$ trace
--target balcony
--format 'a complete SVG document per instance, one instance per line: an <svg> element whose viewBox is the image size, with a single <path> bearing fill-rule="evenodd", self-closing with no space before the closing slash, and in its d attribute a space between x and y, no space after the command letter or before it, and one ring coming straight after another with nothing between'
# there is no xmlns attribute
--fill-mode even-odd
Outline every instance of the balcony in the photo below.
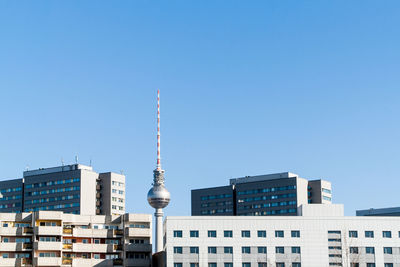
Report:
<svg viewBox="0 0 400 267"><path fill-rule="evenodd" d="M126 228L126 235L130 237L151 237L151 229L149 228Z"/></svg>
<svg viewBox="0 0 400 267"><path fill-rule="evenodd" d="M124 235L123 230L113 230L113 234L116 235L123 235L123 233Z"/></svg>
<svg viewBox="0 0 400 267"><path fill-rule="evenodd" d="M10 266L31 266L32 264L32 260L27 258L1 258L0 262L0 266L2 267L5 266L9 267Z"/></svg>
<svg viewBox="0 0 400 267"><path fill-rule="evenodd" d="M62 250L62 243L60 242L34 242L34 248L35 250L48 251L58 251Z"/></svg>
<svg viewBox="0 0 400 267"><path fill-rule="evenodd" d="M62 227L58 226L38 226L34 228L37 235L55 236L59 236L62 235Z"/></svg>
<svg viewBox="0 0 400 267"><path fill-rule="evenodd" d="M72 267L90 266L107 267L114 267L113 260L109 259L88 259L78 258L74 258L72 261Z"/></svg>
<svg viewBox="0 0 400 267"><path fill-rule="evenodd" d="M127 222L140 222L151 223L152 221L152 215L148 214L127 214L125 215L124 216L124 220Z"/></svg>
<svg viewBox="0 0 400 267"><path fill-rule="evenodd" d="M9 243L0 243L0 251L23 251L32 249L32 244L30 243L18 243L13 242Z"/></svg>
<svg viewBox="0 0 400 267"><path fill-rule="evenodd" d="M61 257L37 257L33 259L34 266L60 266L62 262L61 259Z"/></svg>
<svg viewBox="0 0 400 267"><path fill-rule="evenodd" d="M73 235L72 234L72 230L73 232L72 228L63 228L63 234Z"/></svg>
<svg viewBox="0 0 400 267"><path fill-rule="evenodd" d="M33 228L29 227L0 227L0 235L9 236L14 236L19 235L17 236L24 235L32 235L33 233Z"/></svg>
<svg viewBox="0 0 400 267"><path fill-rule="evenodd" d="M71 244L63 244L62 248L64 249L62 250L72 250L73 245Z"/></svg>
<svg viewBox="0 0 400 267"><path fill-rule="evenodd" d="M102 188L100 184L97 184L96 186L96 190L101 190L101 188Z"/></svg>
<svg viewBox="0 0 400 267"><path fill-rule="evenodd" d="M76 237L85 237L94 238L92 237L101 238L109 238L113 237L113 230L107 229L88 229L74 228L73 231L73 236Z"/></svg>
<svg viewBox="0 0 400 267"><path fill-rule="evenodd" d="M96 193L96 198L99 199L103 196L102 195L101 193Z"/></svg>
<svg viewBox="0 0 400 267"><path fill-rule="evenodd" d="M152 245L150 244L125 244L125 251L136 252L151 252L152 250Z"/></svg>

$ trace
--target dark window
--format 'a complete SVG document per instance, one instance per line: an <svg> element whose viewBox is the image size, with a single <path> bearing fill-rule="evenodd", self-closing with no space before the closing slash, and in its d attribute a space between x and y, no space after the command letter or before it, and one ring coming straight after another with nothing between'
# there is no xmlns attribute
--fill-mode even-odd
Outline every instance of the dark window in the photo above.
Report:
<svg viewBox="0 0 400 267"><path fill-rule="evenodd" d="M233 247L224 247L224 253L227 254L232 254L233 252Z"/></svg>
<svg viewBox="0 0 400 267"><path fill-rule="evenodd" d="M350 247L350 253L353 254L358 254L359 252L358 247Z"/></svg>
<svg viewBox="0 0 400 267"><path fill-rule="evenodd" d="M266 231L262 230L261 230L257 231L258 238L259 237L265 238L266 236Z"/></svg>
<svg viewBox="0 0 400 267"><path fill-rule="evenodd" d="M245 254L250 254L251 252L250 251L250 247L242 247L242 253Z"/></svg>
<svg viewBox="0 0 400 267"><path fill-rule="evenodd" d="M267 252L267 247L258 247L258 253L262 254L266 254Z"/></svg>
<svg viewBox="0 0 400 267"><path fill-rule="evenodd" d="M384 247L384 254L392 254L392 247Z"/></svg>
<svg viewBox="0 0 400 267"><path fill-rule="evenodd" d="M209 230L208 233L208 237L213 237L213 238L217 237L217 234L215 230Z"/></svg>
<svg viewBox="0 0 400 267"><path fill-rule="evenodd" d="M366 247L366 254L375 254L374 247Z"/></svg>
<svg viewBox="0 0 400 267"><path fill-rule="evenodd" d="M190 247L190 253L193 254L199 254L199 247Z"/></svg>
<svg viewBox="0 0 400 267"><path fill-rule="evenodd" d="M195 238L199 237L199 231L195 230L191 230L190 233L190 237L197 237Z"/></svg>
<svg viewBox="0 0 400 267"><path fill-rule="evenodd" d="M391 238L392 237L391 232L392 231L383 231L382 236L383 234L383 238Z"/></svg>
<svg viewBox="0 0 400 267"><path fill-rule="evenodd" d="M356 231L349 231L349 237L352 238L357 238L358 236L358 232Z"/></svg>
<svg viewBox="0 0 400 267"><path fill-rule="evenodd" d="M276 247L276 253L279 254L284 254L285 252L284 251L284 247Z"/></svg>
<svg viewBox="0 0 400 267"><path fill-rule="evenodd" d="M233 232L230 230L225 230L224 233L224 237L233 237Z"/></svg>
<svg viewBox="0 0 400 267"><path fill-rule="evenodd" d="M242 231L242 237L249 238L250 238L250 231L246 230L244 231Z"/></svg>
<svg viewBox="0 0 400 267"><path fill-rule="evenodd" d="M300 247L293 247L291 248L292 252L292 253L296 254L300 254Z"/></svg>
<svg viewBox="0 0 400 267"><path fill-rule="evenodd" d="M275 231L275 237L278 237L283 238L284 236L284 231L280 230L276 230L278 231Z"/></svg>
<svg viewBox="0 0 400 267"><path fill-rule="evenodd" d="M174 253L177 254L182 254L182 247L174 247Z"/></svg>
<svg viewBox="0 0 400 267"><path fill-rule="evenodd" d="M374 238L374 231L365 231L365 237L368 238Z"/></svg>
<svg viewBox="0 0 400 267"><path fill-rule="evenodd" d="M296 230L295 231L291 231L291 237L295 238L299 238L300 236L300 231Z"/></svg>
<svg viewBox="0 0 400 267"><path fill-rule="evenodd" d="M208 253L211 254L216 254L216 247L208 247Z"/></svg>
<svg viewBox="0 0 400 267"><path fill-rule="evenodd" d="M180 230L174 230L174 237L177 237L182 238L182 231Z"/></svg>

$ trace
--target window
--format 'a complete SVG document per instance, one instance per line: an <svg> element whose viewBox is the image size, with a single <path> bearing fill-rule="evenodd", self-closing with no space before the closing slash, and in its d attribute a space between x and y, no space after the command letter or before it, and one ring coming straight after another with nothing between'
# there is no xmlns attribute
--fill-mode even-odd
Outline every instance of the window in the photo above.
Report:
<svg viewBox="0 0 400 267"><path fill-rule="evenodd" d="M353 254L358 254L359 253L358 248L359 247L350 247L350 253Z"/></svg>
<svg viewBox="0 0 400 267"><path fill-rule="evenodd" d="M195 230L191 230L190 233L190 237L193 237L198 238L199 236L199 231Z"/></svg>
<svg viewBox="0 0 400 267"><path fill-rule="evenodd" d="M374 247L366 247L366 254L375 254Z"/></svg>
<svg viewBox="0 0 400 267"><path fill-rule="evenodd" d="M267 267L267 263L265 262L259 262L258 265L258 267Z"/></svg>
<svg viewBox="0 0 400 267"><path fill-rule="evenodd" d="M367 267L375 267L376 266L375 263L367 263Z"/></svg>
<svg viewBox="0 0 400 267"><path fill-rule="evenodd" d="M251 231L245 230L243 231L242 232L242 237L246 238L250 238L250 232Z"/></svg>
<svg viewBox="0 0 400 267"><path fill-rule="evenodd" d="M182 263L174 263L174 267L182 267Z"/></svg>
<svg viewBox="0 0 400 267"><path fill-rule="evenodd" d="M258 247L258 253L261 254L266 254L267 252L267 247L263 246L265 247Z"/></svg>
<svg viewBox="0 0 400 267"><path fill-rule="evenodd" d="M217 234L215 230L209 230L208 233L208 237L212 237L213 238L217 237Z"/></svg>
<svg viewBox="0 0 400 267"><path fill-rule="evenodd" d="M384 267L393 267L393 263L384 263Z"/></svg>
<svg viewBox="0 0 400 267"><path fill-rule="evenodd" d="M251 263L247 262L243 262L245 263L242 263L242 267L251 267Z"/></svg>
<svg viewBox="0 0 400 267"><path fill-rule="evenodd" d="M227 263L224 263L224 267L233 267L233 263L231 262Z"/></svg>
<svg viewBox="0 0 400 267"><path fill-rule="evenodd" d="M199 267L199 263L190 263L190 267Z"/></svg>
<svg viewBox="0 0 400 267"><path fill-rule="evenodd" d="M242 247L242 253L245 254L250 254L251 252L250 251L250 247Z"/></svg>
<svg viewBox="0 0 400 267"><path fill-rule="evenodd" d="M383 238L391 238L392 236L391 235L391 231L384 231L382 232Z"/></svg>
<svg viewBox="0 0 400 267"><path fill-rule="evenodd" d="M296 230L295 231L291 231L291 237L294 238L299 238L300 236L300 231Z"/></svg>
<svg viewBox="0 0 400 267"><path fill-rule="evenodd" d="M276 247L276 253L279 254L284 254L285 252L284 251L284 247Z"/></svg>
<svg viewBox="0 0 400 267"><path fill-rule="evenodd" d="M190 247L190 253L193 254L199 254L199 247Z"/></svg>
<svg viewBox="0 0 400 267"><path fill-rule="evenodd" d="M292 267L301 267L301 263L297 262L293 262L292 265Z"/></svg>
<svg viewBox="0 0 400 267"><path fill-rule="evenodd" d="M180 230L174 230L173 234L174 232L174 237L181 238L182 238L182 231Z"/></svg>
<svg viewBox="0 0 400 267"><path fill-rule="evenodd" d="M374 231L365 231L365 237L368 238L374 238Z"/></svg>
<svg viewBox="0 0 400 267"><path fill-rule="evenodd" d="M224 253L227 254L232 254L233 252L233 247L224 247Z"/></svg>
<svg viewBox="0 0 400 267"><path fill-rule="evenodd" d="M94 254L94 259L100 259L100 254Z"/></svg>
<svg viewBox="0 0 400 267"><path fill-rule="evenodd" d="M384 254L392 254L392 247L384 247Z"/></svg>
<svg viewBox="0 0 400 267"><path fill-rule="evenodd" d="M257 235L258 237L265 238L266 236L266 231L262 230L258 230L260 231L257 231Z"/></svg>
<svg viewBox="0 0 400 267"><path fill-rule="evenodd" d="M208 267L217 267L217 263L208 263Z"/></svg>
<svg viewBox="0 0 400 267"><path fill-rule="evenodd" d="M292 247L291 250L293 254L300 254L300 247Z"/></svg>
<svg viewBox="0 0 400 267"><path fill-rule="evenodd" d="M281 262L277 262L276 265L276 267L285 267L285 263Z"/></svg>
<svg viewBox="0 0 400 267"><path fill-rule="evenodd" d="M284 231L280 230L276 230L278 231L275 231L275 237L283 238L284 236Z"/></svg>
<svg viewBox="0 0 400 267"><path fill-rule="evenodd" d="M216 251L216 247L208 247L208 253L211 254L216 254L217 252Z"/></svg>
<svg viewBox="0 0 400 267"><path fill-rule="evenodd" d="M9 258L9 254L7 253L2 253L2 257L5 258Z"/></svg>
<svg viewBox="0 0 400 267"><path fill-rule="evenodd" d="M350 263L350 267L359 267L359 263Z"/></svg>
<svg viewBox="0 0 400 267"><path fill-rule="evenodd" d="M358 236L358 232L356 231L349 231L349 237L352 238L357 238Z"/></svg>
<svg viewBox="0 0 400 267"><path fill-rule="evenodd" d="M233 237L233 232L230 230L225 230L224 233L224 237L228 237L229 238Z"/></svg>
<svg viewBox="0 0 400 267"><path fill-rule="evenodd" d="M94 239L94 244L100 244L100 239Z"/></svg>
<svg viewBox="0 0 400 267"><path fill-rule="evenodd" d="M174 253L177 254L182 254L182 247L174 247Z"/></svg>
<svg viewBox="0 0 400 267"><path fill-rule="evenodd" d="M87 244L88 243L88 239L82 239L82 243Z"/></svg>

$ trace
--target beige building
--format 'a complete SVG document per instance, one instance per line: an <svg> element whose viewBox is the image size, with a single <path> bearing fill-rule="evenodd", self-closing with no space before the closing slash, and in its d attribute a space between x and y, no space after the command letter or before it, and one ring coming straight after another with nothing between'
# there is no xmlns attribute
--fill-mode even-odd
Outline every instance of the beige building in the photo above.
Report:
<svg viewBox="0 0 400 267"><path fill-rule="evenodd" d="M40 211L32 213L0 213L0 266L123 266L151 266L152 241L152 216L147 214L99 215L82 215L68 214L58 211Z"/></svg>

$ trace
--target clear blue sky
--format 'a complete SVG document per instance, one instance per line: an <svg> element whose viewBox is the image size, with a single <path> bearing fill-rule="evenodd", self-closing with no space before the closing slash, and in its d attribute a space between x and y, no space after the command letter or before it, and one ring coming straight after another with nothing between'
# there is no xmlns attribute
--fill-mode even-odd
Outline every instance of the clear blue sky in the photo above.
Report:
<svg viewBox="0 0 400 267"><path fill-rule="evenodd" d="M348 215L361 208L399 206L400 119L400 1L186 1L0 1L0 152L0 179L20 178L27 164L31 169L59 165L62 157L70 164L78 154L81 163L88 164L91 158L96 171L124 171L127 177L127 211L153 213L146 200L156 161L156 88L161 89L162 165L166 170L166 184L173 198L165 213L169 215L190 215L190 189L228 184L228 178L287 171L294 172L305 178L323 178L333 182L334 203L344 203Z"/></svg>

